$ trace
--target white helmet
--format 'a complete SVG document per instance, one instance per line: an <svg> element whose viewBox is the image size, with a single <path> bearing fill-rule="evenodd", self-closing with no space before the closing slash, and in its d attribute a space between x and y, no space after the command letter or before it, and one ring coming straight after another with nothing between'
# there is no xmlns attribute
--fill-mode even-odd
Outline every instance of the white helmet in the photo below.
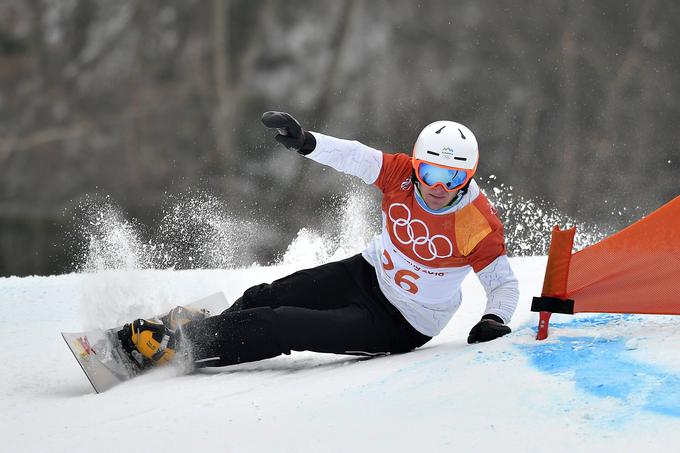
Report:
<svg viewBox="0 0 680 453"><path fill-rule="evenodd" d="M473 133L464 125L450 121L437 121L425 127L418 137L413 149L412 163L416 176L420 182L429 186L440 184L449 191L457 190L466 185L475 173L479 161L478 143ZM429 164L442 169L459 171L449 173L456 176L448 182L441 177L432 179L428 181L421 170L429 166L424 164Z"/></svg>

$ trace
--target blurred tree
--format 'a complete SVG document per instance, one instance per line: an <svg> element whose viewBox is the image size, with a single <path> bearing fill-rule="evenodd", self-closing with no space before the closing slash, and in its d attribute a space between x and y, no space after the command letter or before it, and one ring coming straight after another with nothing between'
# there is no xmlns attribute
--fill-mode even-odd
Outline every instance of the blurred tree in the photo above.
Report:
<svg viewBox="0 0 680 453"><path fill-rule="evenodd" d="M680 57L675 46L680 34L680 5L671 0L618 1L552 0L495 1L397 0L290 1L258 0L119 0L4 0L0 5L0 274L54 273L72 270L73 254L64 236L72 226L73 209L93 194L107 194L152 235L170 196L200 189L221 197L234 217L261 220L260 239L253 251L241 255L242 263L272 259L303 225L321 225L319 213L350 179L326 170L278 147L258 123L262 110L291 110L307 128L361 141L389 152L408 152L421 127L434 120L448 118L468 124L478 136L482 157L479 178L494 174L521 195L551 202L569 215L619 227L677 195L680 155L675 125L680 121Z"/></svg>

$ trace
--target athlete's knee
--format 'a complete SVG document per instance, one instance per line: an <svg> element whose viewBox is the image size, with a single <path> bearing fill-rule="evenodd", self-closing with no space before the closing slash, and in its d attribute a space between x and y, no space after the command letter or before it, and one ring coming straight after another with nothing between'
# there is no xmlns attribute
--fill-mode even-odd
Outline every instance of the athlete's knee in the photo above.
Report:
<svg viewBox="0 0 680 453"><path fill-rule="evenodd" d="M426 343L431 340L432 337L430 337L420 334L418 334L410 338L399 341L392 347L391 353L397 354L410 352L422 346Z"/></svg>
<svg viewBox="0 0 680 453"><path fill-rule="evenodd" d="M262 307L274 307L278 306L277 301L277 294L271 284L263 283L248 288L238 300L234 304L236 309L244 310Z"/></svg>

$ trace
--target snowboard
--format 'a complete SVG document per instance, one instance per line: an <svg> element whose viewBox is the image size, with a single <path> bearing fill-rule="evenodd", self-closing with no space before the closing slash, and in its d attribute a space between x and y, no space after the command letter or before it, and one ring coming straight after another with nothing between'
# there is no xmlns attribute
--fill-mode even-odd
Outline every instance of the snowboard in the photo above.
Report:
<svg viewBox="0 0 680 453"><path fill-rule="evenodd" d="M61 332L62 337L97 394L101 393L113 387L142 374L145 370L138 362L124 351L118 338L117 334L124 326L119 326L111 329L98 329L81 332ZM204 312L206 316L218 313L227 308L228 303L223 293L219 292L184 306L184 307Z"/></svg>

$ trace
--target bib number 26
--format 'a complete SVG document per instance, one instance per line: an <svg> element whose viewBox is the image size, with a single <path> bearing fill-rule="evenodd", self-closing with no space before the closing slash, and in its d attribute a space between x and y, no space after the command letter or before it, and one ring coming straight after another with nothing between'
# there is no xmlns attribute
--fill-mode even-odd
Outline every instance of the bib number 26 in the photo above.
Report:
<svg viewBox="0 0 680 453"><path fill-rule="evenodd" d="M396 271L393 278L394 278L395 283L403 289L413 294L417 293L419 289L416 283L420 276L414 272L409 270L402 269ZM395 269L393 261L387 250L384 250L382 264L384 270L391 271Z"/></svg>

